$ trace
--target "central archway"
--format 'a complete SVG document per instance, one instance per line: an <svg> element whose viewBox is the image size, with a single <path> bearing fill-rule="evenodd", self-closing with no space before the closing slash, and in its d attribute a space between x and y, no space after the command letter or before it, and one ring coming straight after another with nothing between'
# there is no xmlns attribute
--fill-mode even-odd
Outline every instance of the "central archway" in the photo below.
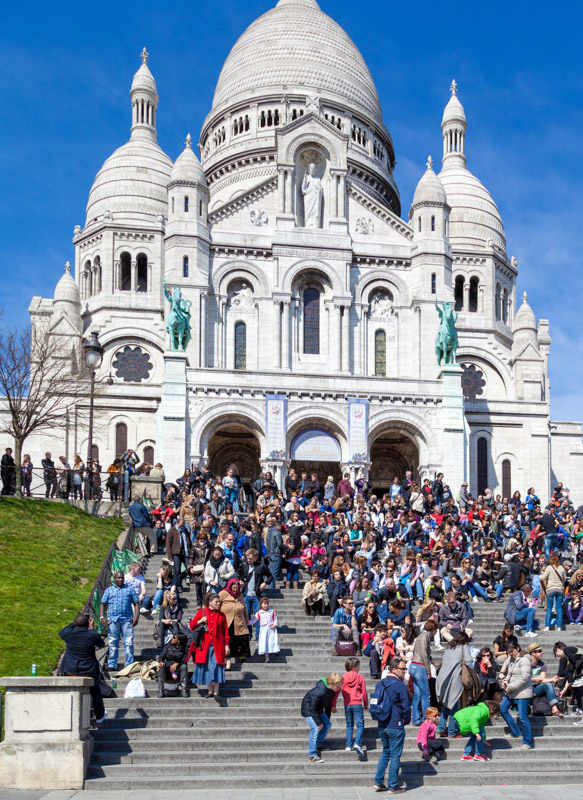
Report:
<svg viewBox="0 0 583 800"><path fill-rule="evenodd" d="M296 435L292 442L290 450L291 463L290 467L295 470L299 479L304 471L310 477L313 472L317 475L322 488L328 477L332 475L335 485L341 478L341 448L337 439L329 432L321 428L309 428Z"/></svg>

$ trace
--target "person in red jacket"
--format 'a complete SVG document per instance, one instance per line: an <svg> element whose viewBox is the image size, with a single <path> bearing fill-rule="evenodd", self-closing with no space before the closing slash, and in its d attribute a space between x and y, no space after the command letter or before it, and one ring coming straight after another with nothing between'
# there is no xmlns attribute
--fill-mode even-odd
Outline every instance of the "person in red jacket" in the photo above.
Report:
<svg viewBox="0 0 583 800"><path fill-rule="evenodd" d="M351 657L345 661L345 672L341 689L345 708L346 726L346 751L355 750L361 759L365 758L363 742L364 732L364 719L363 708L368 710L368 698L365 680L360 673L360 662L358 658ZM356 725L356 736L353 744L353 729ZM335 710L336 697L332 705L332 710Z"/></svg>
<svg viewBox="0 0 583 800"><path fill-rule="evenodd" d="M225 682L225 658L230 655L230 641L226 616L220 610L221 602L218 595L213 593L208 593L205 600L205 607L199 610L191 621L190 627L193 632L200 623L205 629L200 648L197 648L191 643L189 654L193 656L195 668L192 680L193 684L208 685L207 699L213 697L219 701L219 694L220 684Z"/></svg>

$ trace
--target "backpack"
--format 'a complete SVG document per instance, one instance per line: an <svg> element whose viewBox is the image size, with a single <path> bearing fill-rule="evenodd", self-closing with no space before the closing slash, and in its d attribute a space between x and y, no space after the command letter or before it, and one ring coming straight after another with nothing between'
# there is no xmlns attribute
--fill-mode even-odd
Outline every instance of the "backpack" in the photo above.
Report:
<svg viewBox="0 0 583 800"><path fill-rule="evenodd" d="M369 702L369 709L372 719L382 724L388 722L391 716L393 705L392 701L387 690L389 683L387 677L376 684L374 692L370 695Z"/></svg>

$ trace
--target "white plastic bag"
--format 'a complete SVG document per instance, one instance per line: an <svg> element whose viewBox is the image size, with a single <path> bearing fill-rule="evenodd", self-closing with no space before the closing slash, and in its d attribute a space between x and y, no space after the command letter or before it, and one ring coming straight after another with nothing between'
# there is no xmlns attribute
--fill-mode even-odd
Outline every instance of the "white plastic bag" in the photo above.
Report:
<svg viewBox="0 0 583 800"><path fill-rule="evenodd" d="M139 676L129 681L124 691L124 698L143 698L147 697L145 688L142 680Z"/></svg>

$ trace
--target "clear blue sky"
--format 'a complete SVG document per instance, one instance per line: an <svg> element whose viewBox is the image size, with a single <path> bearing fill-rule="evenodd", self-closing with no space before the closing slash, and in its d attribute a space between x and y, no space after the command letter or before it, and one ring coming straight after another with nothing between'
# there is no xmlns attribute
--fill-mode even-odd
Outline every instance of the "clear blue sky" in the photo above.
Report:
<svg viewBox="0 0 583 800"><path fill-rule="evenodd" d="M362 51L376 82L387 127L393 136L398 164L396 176L406 217L415 186L430 152L438 163L441 153L440 121L452 76L457 80L469 123L467 142L468 167L484 182L499 206L505 226L509 253L519 260L518 298L526 288L536 316L550 318L552 409L554 419L583 418L582 260L580 238L583 227L583 70L581 58L582 3L553 6L538 0L400 3L372 0L365 5L343 0L320 0L320 6L343 26ZM104 160L129 137L130 117L129 87L143 46L147 46L160 97L158 124L160 146L174 159L181 152L187 131L197 141L202 121L209 110L217 77L232 44L250 22L274 5L276 0L201 0L160 3L152 0L88 3L56 1L52 4L33 2L3 6L0 36L0 90L2 117L0 132L0 299L8 325L22 322L32 295L51 296L67 259L73 261L72 235L75 224L83 224L89 186Z"/></svg>

